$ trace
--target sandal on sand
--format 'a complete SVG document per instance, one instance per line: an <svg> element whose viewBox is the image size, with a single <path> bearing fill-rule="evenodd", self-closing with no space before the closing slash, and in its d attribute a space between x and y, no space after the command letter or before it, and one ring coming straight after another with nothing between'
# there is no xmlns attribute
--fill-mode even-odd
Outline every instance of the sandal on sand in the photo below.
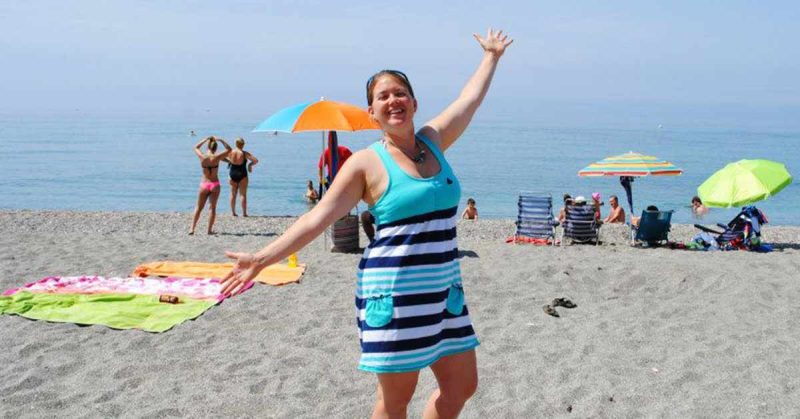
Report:
<svg viewBox="0 0 800 419"><path fill-rule="evenodd" d="M569 309L578 307L577 306L576 304L575 304L570 300L566 298L555 298L551 304L554 308L559 306L564 307Z"/></svg>
<svg viewBox="0 0 800 419"><path fill-rule="evenodd" d="M547 314L554 317L560 317L560 316L556 310L550 305L544 305L543 307L543 311Z"/></svg>

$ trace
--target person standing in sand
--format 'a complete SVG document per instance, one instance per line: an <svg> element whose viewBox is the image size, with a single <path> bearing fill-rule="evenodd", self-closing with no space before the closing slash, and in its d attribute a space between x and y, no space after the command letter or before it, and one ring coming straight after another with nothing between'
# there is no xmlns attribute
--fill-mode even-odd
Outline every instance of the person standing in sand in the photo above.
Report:
<svg viewBox="0 0 800 419"><path fill-rule="evenodd" d="M252 172L254 166L258 163L258 159L250 153L243 150L245 143L244 138L237 138L235 142L236 149L232 150L226 159L229 165L229 184L231 188L230 207L231 205L232 216L236 217L237 215L235 210L237 193L241 194L241 205L244 218L248 217L247 210L247 189L249 181L248 172Z"/></svg>
<svg viewBox="0 0 800 419"><path fill-rule="evenodd" d="M327 147L320 156L318 166L320 182L324 185L326 190L330 187L332 180L332 175L333 167L330 147ZM340 171L342 166L353 154L351 150L343 145L339 145L337 149L337 157L336 174ZM324 169L327 166L327 176L323 177Z"/></svg>
<svg viewBox="0 0 800 419"><path fill-rule="evenodd" d="M483 58L457 99L415 133L413 118L417 110L417 101L408 78L397 70L382 70L368 79L366 92L369 113L383 129L383 138L368 148L355 153L334 180L329 191L312 210L305 214L280 237L255 254L225 252L235 262L234 269L222 279L224 295L240 292L263 269L297 251L323 232L325 228L346 214L362 199L376 219L377 233L374 241L367 247L359 264L356 304L362 353L359 369L377 374L377 398L373 410L372 418L405 417L416 387L420 370L430 367L439 385L428 400L423 418L456 417L477 388L478 378L475 348L479 344L465 304L455 237L461 186L443 154L463 133L487 93L499 60L512 41L500 31L490 30L486 37L474 35L483 50ZM416 279L423 271L428 278L422 287Z"/></svg>
<svg viewBox="0 0 800 419"><path fill-rule="evenodd" d="M218 176L218 172L219 162L227 157L231 151L231 147L223 140L210 136L197 143L194 148L194 150L201 163L202 172L202 176L198 193L198 197L189 235L194 235L196 226L206 202L210 197L210 211L207 234L213 234L213 225L215 221L216 213L216 207L221 188ZM216 155L218 141L223 144L226 150ZM204 154L201 150L202 145L207 143L208 152Z"/></svg>

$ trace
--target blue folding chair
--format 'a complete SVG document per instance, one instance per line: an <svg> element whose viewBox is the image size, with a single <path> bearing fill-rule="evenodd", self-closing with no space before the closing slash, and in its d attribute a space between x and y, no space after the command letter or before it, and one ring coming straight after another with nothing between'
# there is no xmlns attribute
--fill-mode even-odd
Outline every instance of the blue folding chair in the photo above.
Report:
<svg viewBox="0 0 800 419"><path fill-rule="evenodd" d="M555 228L559 223L554 219L552 211L552 198L549 194L530 192L520 192L518 202L518 215L516 223L515 243L522 237L537 239L544 239L555 244Z"/></svg>
<svg viewBox="0 0 800 419"><path fill-rule="evenodd" d="M644 210L639 220L639 227L631 225L632 241L632 246L639 242L648 245L656 245L668 241L668 234L671 228L671 218L674 211L652 211Z"/></svg>
<svg viewBox="0 0 800 419"><path fill-rule="evenodd" d="M594 208L590 205L582 204L584 205L568 205L566 208L566 218L564 222L561 237L561 245L563 246L565 239L569 238L574 242L587 242L594 241L597 246L600 242L600 228L601 224L596 218Z"/></svg>

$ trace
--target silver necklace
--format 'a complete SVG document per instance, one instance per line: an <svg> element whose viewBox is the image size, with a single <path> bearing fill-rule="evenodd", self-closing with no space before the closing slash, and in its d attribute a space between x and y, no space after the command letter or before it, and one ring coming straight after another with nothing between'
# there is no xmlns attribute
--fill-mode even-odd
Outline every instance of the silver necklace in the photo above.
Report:
<svg viewBox="0 0 800 419"><path fill-rule="evenodd" d="M392 141L385 138L383 139L384 143L388 143L399 150L413 162L416 164L422 164L425 160L426 156L426 152L421 146L417 137L415 135L415 150L417 151L416 155L412 155L407 152L403 149L398 146Z"/></svg>

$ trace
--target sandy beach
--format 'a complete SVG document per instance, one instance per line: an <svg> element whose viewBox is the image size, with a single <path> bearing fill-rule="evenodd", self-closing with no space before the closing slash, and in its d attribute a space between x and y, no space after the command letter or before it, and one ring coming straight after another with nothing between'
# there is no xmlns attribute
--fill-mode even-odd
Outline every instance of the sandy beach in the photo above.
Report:
<svg viewBox="0 0 800 419"><path fill-rule="evenodd" d="M793 416L800 414L800 286L800 227L766 226L763 237L777 249L768 254L630 248L625 226L604 226L602 246L543 247L505 244L503 239L514 231L511 219L459 223L459 244L468 304L481 345L478 349L480 384L477 394L467 405L461 417L738 417ZM0 363L4 381L0 386L0 411L4 417L368 417L374 398L376 376L356 370L359 348L352 302L358 254L330 254L320 237L297 255L309 267L301 283L278 287L260 285L211 309L202 316L161 334L28 320L17 316L0 316L0 335L3 341ZM255 251L279 235L295 218L288 217L218 218L215 236L188 236L189 213L131 213L4 211L0 213L0 286L3 290L50 275L83 275L126 276L140 263L161 260L225 261L223 250ZM435 382L430 371L423 371L409 416L418 417ZM561 318L546 316L541 307L557 297L569 297L579 307L559 310ZM672 240L686 241L696 232L691 225L675 225ZM197 230L205 230L206 214Z"/></svg>

